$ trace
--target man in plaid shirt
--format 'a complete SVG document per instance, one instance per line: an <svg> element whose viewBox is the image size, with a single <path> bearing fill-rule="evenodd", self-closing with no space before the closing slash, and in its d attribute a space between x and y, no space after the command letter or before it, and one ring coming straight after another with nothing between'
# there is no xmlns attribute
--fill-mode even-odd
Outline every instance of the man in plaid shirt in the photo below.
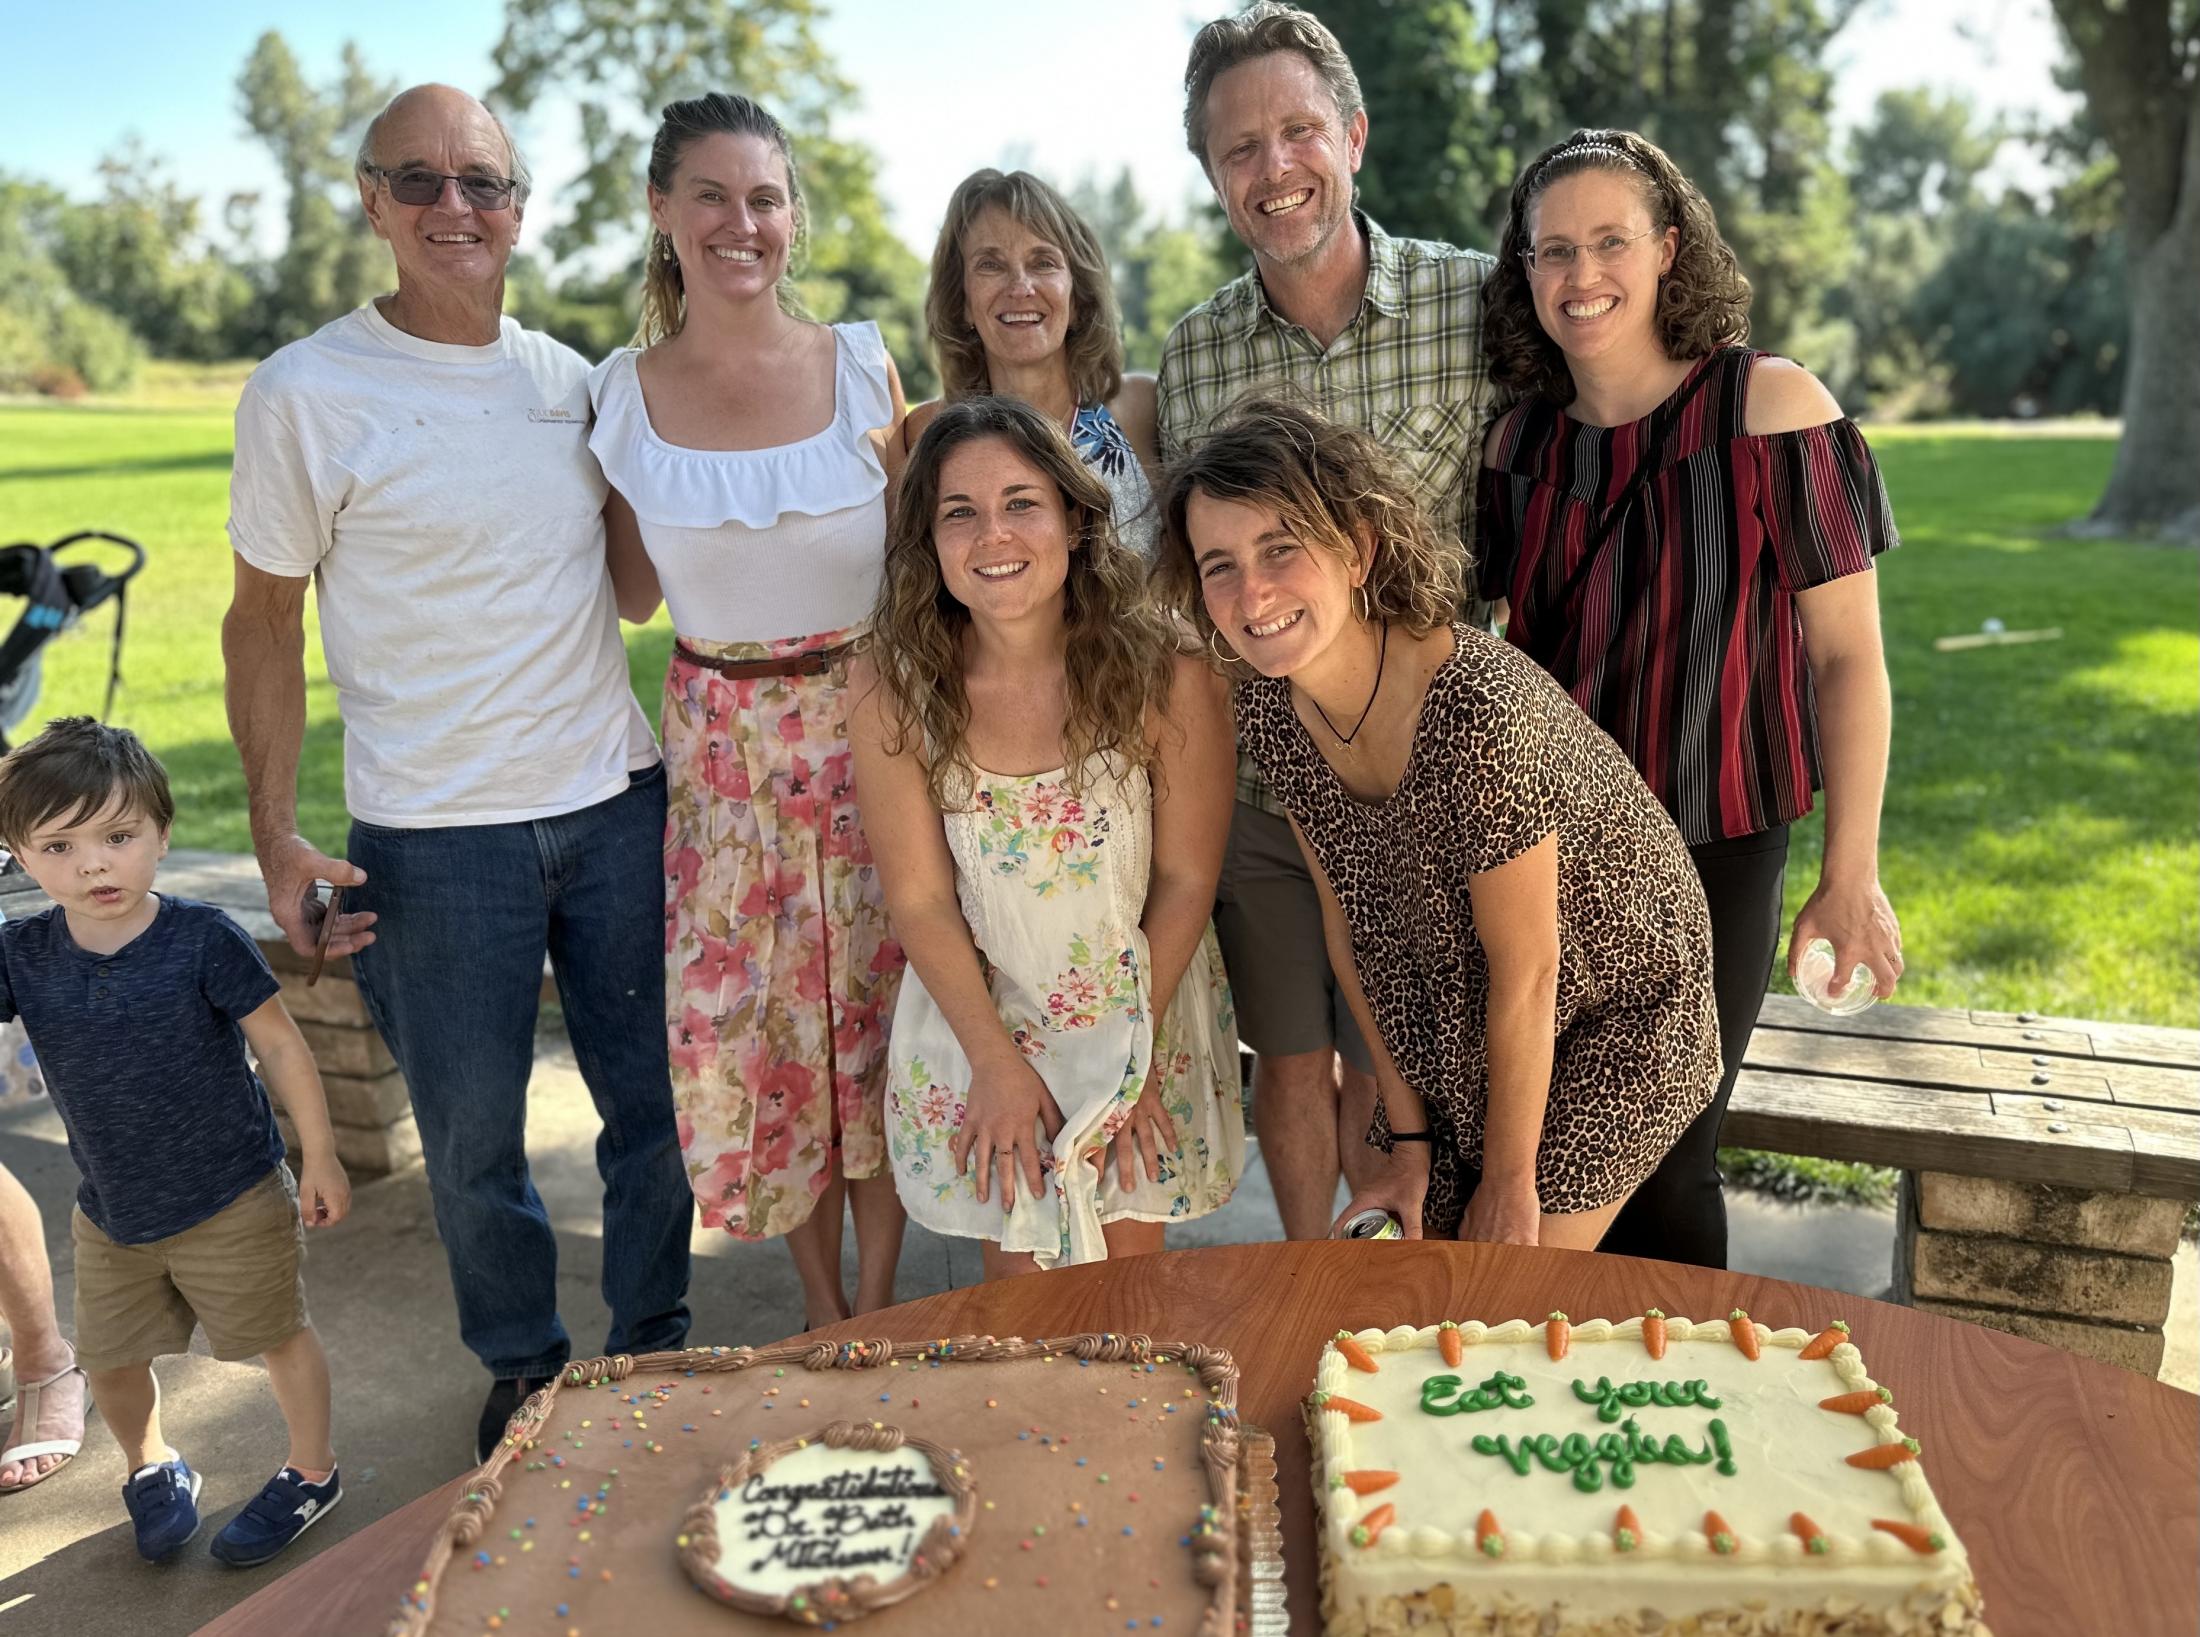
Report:
<svg viewBox="0 0 2200 1637"><path fill-rule="evenodd" d="M1166 340L1158 383L1161 454L1173 461L1253 386L1287 384L1334 419L1367 428L1418 476L1423 500L1442 533L1465 546L1484 426L1496 408L1481 356L1479 290L1492 258L1436 242L1391 238L1355 207L1353 177L1363 159L1369 125L1357 79L1336 37L1309 12L1269 0L1205 26L1194 41L1186 73L1188 143L1256 266L1183 317ZM1329 1230L1339 1169L1363 1151L1376 1100L1372 1060L1327 963L1315 886L1280 806L1244 757L1216 918L1243 1039L1259 1054L1254 1079L1254 1124L1288 1238L1322 1238Z"/></svg>

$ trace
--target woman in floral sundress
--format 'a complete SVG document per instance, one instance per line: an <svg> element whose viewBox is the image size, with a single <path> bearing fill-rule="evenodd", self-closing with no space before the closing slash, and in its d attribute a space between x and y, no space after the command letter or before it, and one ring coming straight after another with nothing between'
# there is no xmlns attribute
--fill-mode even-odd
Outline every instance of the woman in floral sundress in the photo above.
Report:
<svg viewBox="0 0 2200 1637"><path fill-rule="evenodd" d="M982 1239L988 1277L1162 1249L1165 1222L1201 1215L1228 1199L1244 1159L1234 1020L1209 919L1233 794L1233 756L1221 685L1142 595L1140 560L1113 536L1109 494L1048 417L1015 399L981 396L942 408L910 457L890 529L885 586L850 682L857 777L896 935L910 958L890 1036L886 1127L897 1183L910 1216L938 1232Z"/></svg>
<svg viewBox="0 0 2200 1637"><path fill-rule="evenodd" d="M717 93L668 106L651 155L652 219L641 348L617 351L592 374L593 448L613 488L607 511L612 576L624 617L646 621L662 599L678 633L665 684L662 730L671 782L665 843L667 1018L682 1150L703 1223L747 1239L785 1236L801 1278L811 1327L890 1303L904 1220L886 1169L881 1113L883 1028L901 966L856 808L839 659L876 590L883 550L888 462L900 462L898 378L874 323L813 324L785 309L780 282L800 234L802 200L785 129L750 99ZM852 1310L840 1273L844 1197L857 1225L857 1288Z"/></svg>

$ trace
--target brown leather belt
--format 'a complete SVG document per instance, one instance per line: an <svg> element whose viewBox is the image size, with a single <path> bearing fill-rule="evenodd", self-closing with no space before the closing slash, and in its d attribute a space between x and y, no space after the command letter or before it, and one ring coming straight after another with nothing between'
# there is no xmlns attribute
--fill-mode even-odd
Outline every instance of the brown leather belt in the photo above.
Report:
<svg viewBox="0 0 2200 1637"><path fill-rule="evenodd" d="M851 645L846 643L807 653L755 660L732 660L699 653L676 640L673 649L680 659L730 679L749 679L788 676L812 676L826 673L848 653Z"/></svg>

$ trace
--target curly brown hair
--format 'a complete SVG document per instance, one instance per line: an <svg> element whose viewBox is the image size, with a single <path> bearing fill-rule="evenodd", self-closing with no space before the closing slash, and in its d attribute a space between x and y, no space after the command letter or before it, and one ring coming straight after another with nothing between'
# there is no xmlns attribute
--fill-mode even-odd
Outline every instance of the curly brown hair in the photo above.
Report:
<svg viewBox="0 0 2200 1637"><path fill-rule="evenodd" d="M1576 393L1564 355L1537 319L1524 253L1531 245L1529 218L1536 201L1556 181L1590 170L1604 170L1633 181L1641 191L1655 230L1679 228L1674 263L1661 281L1654 323L1658 340L1669 359L1694 359L1748 340L1751 287L1719 230L1711 204L1662 149L1633 131L1585 127L1528 162L1513 187L1494 266L1482 288L1482 349L1492 379L1508 389L1565 403Z"/></svg>
<svg viewBox="0 0 2200 1637"><path fill-rule="evenodd" d="M1365 581L1368 617L1396 621L1417 637L1449 625L1457 616L1465 569L1464 555L1439 535L1419 503L1416 482L1371 434L1324 418L1310 406L1271 390L1239 399L1206 437L1172 463L1160 485L1161 539L1149 577L1160 604L1190 621L1216 658L1214 627L1204 607L1186 513L1193 493L1269 507L1294 534L1357 566L1362 538L1374 542Z"/></svg>
<svg viewBox="0 0 2200 1637"><path fill-rule="evenodd" d="M1073 788L1095 755L1120 776L1137 767L1154 774L1157 760L1148 732L1149 713L1166 712L1175 658L1189 645L1144 592L1142 561L1113 532L1110 493L1077 456L1059 424L1017 399L982 395L946 405L926 428L904 470L889 529L881 591L860 648L874 667L884 690L891 755L917 748L926 761L929 792L941 810L959 809L969 802L975 771L966 745L971 709L964 681L964 645L971 615L946 587L932 537L943 467L953 450L980 439L999 438L1055 485L1067 512L1071 550L1064 589L1066 712L1064 747Z"/></svg>
<svg viewBox="0 0 2200 1637"><path fill-rule="evenodd" d="M939 363L943 397L952 400L991 392L985 355L966 308L963 239L983 211L997 207L1030 232L1061 249L1072 275L1073 307L1064 344L1071 384L1080 406L1110 403L1122 389L1124 349L1108 260L1094 232L1075 209L1049 184L1025 171L1006 172L988 168L973 173L958 186L951 200L933 253L925 305L926 324Z"/></svg>

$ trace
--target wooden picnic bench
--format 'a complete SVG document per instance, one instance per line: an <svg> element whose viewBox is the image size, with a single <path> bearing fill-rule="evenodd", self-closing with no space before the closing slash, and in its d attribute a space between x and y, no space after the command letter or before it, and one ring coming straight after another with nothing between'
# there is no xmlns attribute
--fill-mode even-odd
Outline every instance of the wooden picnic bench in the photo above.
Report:
<svg viewBox="0 0 2200 1637"><path fill-rule="evenodd" d="M1725 1122L1727 1144L1892 1167L1901 1171L1895 1298L2153 1374L2160 1367L2174 1256L2188 1201L2200 1200L2200 1031L1883 1003L1853 1018L1833 1018L1790 996L1768 996ZM162 868L165 889L221 905L259 941L322 1068L341 1156L349 1169L369 1175L410 1165L421 1152L402 1076L373 1028L346 959L332 962L315 989L266 910L263 884L250 856L176 850ZM44 904L35 892L0 894L0 910L19 915Z"/></svg>
<svg viewBox="0 0 2200 1637"><path fill-rule="evenodd" d="M2175 1253L2189 1202L2200 1199L2200 1031L2005 1013L1882 1004L1852 1018L1833 1017L1791 996L1767 997L1722 1133L1728 1144L1894 1167L1901 1171L1895 1298L2152 1374L2160 1368Z"/></svg>

